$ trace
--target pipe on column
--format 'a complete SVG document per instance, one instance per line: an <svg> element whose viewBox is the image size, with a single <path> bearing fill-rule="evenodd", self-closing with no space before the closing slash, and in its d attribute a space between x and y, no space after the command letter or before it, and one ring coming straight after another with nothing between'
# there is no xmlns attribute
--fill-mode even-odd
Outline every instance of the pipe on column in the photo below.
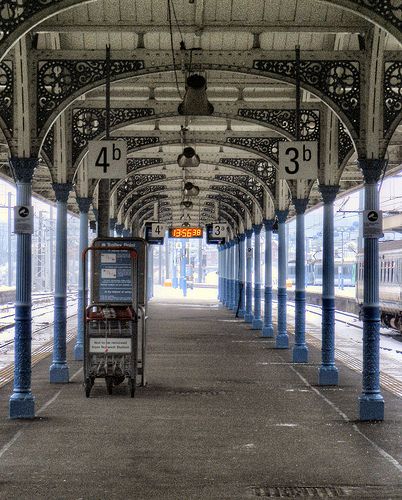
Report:
<svg viewBox="0 0 402 500"><path fill-rule="evenodd" d="M238 308L239 294L239 241L237 237L233 241L233 299L232 310L235 314Z"/></svg>
<svg viewBox="0 0 402 500"><path fill-rule="evenodd" d="M252 308L252 276L253 254L253 250L251 244L251 239L253 232L251 229L245 230L246 238L246 309L244 319L246 323L252 323L253 319Z"/></svg>
<svg viewBox="0 0 402 500"><path fill-rule="evenodd" d="M178 287L177 268L177 254L176 243L174 239L173 241L172 261L172 287L175 289L179 288Z"/></svg>
<svg viewBox="0 0 402 500"><path fill-rule="evenodd" d="M254 312L252 324L252 330L261 330L263 326L263 322L261 316L261 252L260 235L262 227L260 223L259 225L253 225L254 237L255 237L254 264Z"/></svg>
<svg viewBox="0 0 402 500"><path fill-rule="evenodd" d="M32 304L31 294L32 282L32 265L31 261L32 241L31 233L16 233L16 297L15 308L14 379L13 392L9 401L9 418L14 419L35 417L35 404L31 389L31 368L32 318L31 314ZM32 180L34 171L38 164L38 158L23 158L11 157L10 162L10 168L16 183L16 206L22 206L31 207Z"/></svg>
<svg viewBox="0 0 402 500"><path fill-rule="evenodd" d="M363 234L364 240L364 296L362 308L363 322L363 371L362 392L359 399L359 411L360 421L384 420L384 400L381 393L379 380L380 370L379 364L380 360L379 351L380 317L379 294L379 259L378 236L367 236ZM359 159L358 161L364 177L365 205L365 210L379 211L379 193L377 184L382 173L386 167L387 160L365 159Z"/></svg>
<svg viewBox="0 0 402 500"><path fill-rule="evenodd" d="M289 347L289 337L287 331L287 291L286 287L287 267L286 227L286 221L288 213L288 210L277 210L276 214L278 221L278 293L277 302L278 306L277 313L278 314L277 325L276 348L285 349Z"/></svg>
<svg viewBox="0 0 402 500"><path fill-rule="evenodd" d="M92 198L88 197L77 197L77 203L79 208L80 220L79 258L78 294L77 319L77 337L74 349L74 360L79 361L83 360L84 338L84 325L83 321L84 315L84 310L87 298L87 289L84 291L84 274L82 257L84 249L88 247L88 214Z"/></svg>
<svg viewBox="0 0 402 500"><path fill-rule="evenodd" d="M246 237L244 233L239 235L239 285L238 283L239 289L239 306L238 317L244 318L245 312L245 241Z"/></svg>
<svg viewBox="0 0 402 500"><path fill-rule="evenodd" d="M323 185L319 187L324 202L323 211L323 243L322 252L323 256L322 269L322 348L321 346L322 360L319 370L319 385L338 385L338 370L335 365L335 305L334 282L334 229L333 204L339 189L339 186Z"/></svg>
<svg viewBox="0 0 402 500"><path fill-rule="evenodd" d="M66 295L67 287L67 200L72 187L72 183L54 183L53 188L55 193L57 214L56 225L55 284L54 307L54 338L53 361L49 369L50 383L69 383L69 371L67 363L66 352L67 348L66 341L67 315L67 299Z"/></svg>
<svg viewBox="0 0 402 500"><path fill-rule="evenodd" d="M181 267L180 284L181 290L182 288L183 296L186 297L187 295L187 287L186 270L187 266L186 251L186 246L185 248L186 240L182 238L181 243Z"/></svg>
<svg viewBox="0 0 402 500"><path fill-rule="evenodd" d="M220 245L217 246L218 256L218 301L222 302L221 301L222 297L222 285L221 280L222 280L221 276L222 272L222 250Z"/></svg>
<svg viewBox="0 0 402 500"><path fill-rule="evenodd" d="M265 230L265 277L264 300L264 323L261 336L270 338L274 337L272 318L272 232L274 221L273 219L267 219L263 222Z"/></svg>
<svg viewBox="0 0 402 500"><path fill-rule="evenodd" d="M227 253L228 243L224 243L222 253L223 266L223 270L222 289L223 293L222 298L222 303L225 307L226 306L227 300Z"/></svg>
<svg viewBox="0 0 402 500"><path fill-rule="evenodd" d="M231 240L230 245L230 271L229 269L230 275L230 298L229 302L228 307L230 310L234 310L235 296L235 240Z"/></svg>
<svg viewBox="0 0 402 500"><path fill-rule="evenodd" d="M153 269L154 264L153 260L154 254L153 249L153 245L148 245L148 291L147 296L149 301L153 296L153 291L154 293L153 286L153 275L154 267ZM123 236L124 234L124 229L123 231Z"/></svg>
<svg viewBox="0 0 402 500"><path fill-rule="evenodd" d="M295 344L293 350L293 363L307 363L308 359L308 348L305 341L305 324L306 308L305 285L305 220L304 215L308 203L308 199L294 199L293 201L296 211L296 272L295 295Z"/></svg>

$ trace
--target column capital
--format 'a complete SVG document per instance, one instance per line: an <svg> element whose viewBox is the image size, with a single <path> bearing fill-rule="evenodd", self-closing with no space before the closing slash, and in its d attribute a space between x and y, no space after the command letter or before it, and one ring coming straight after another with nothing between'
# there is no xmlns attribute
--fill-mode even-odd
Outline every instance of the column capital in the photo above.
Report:
<svg viewBox="0 0 402 500"><path fill-rule="evenodd" d="M379 181L382 173L387 166L389 160L381 159L365 159L359 158L358 161L359 166L361 169L363 174L364 180L366 184L374 184Z"/></svg>
<svg viewBox="0 0 402 500"><path fill-rule="evenodd" d="M324 204L329 204L334 202L336 198L336 196L339 190L339 186L335 185L323 185L319 184L319 190L321 194Z"/></svg>
<svg viewBox="0 0 402 500"><path fill-rule="evenodd" d="M275 213L278 220L278 223L285 223L289 212L288 210L276 210Z"/></svg>
<svg viewBox="0 0 402 500"><path fill-rule="evenodd" d="M29 158L11 157L9 160L10 169L16 182L28 183L32 182L32 180L35 168L38 167L39 159L35 157Z"/></svg>
<svg viewBox="0 0 402 500"><path fill-rule="evenodd" d="M274 224L275 220L273 219L265 219L264 218L263 223L265 230L272 231Z"/></svg>
<svg viewBox="0 0 402 500"><path fill-rule="evenodd" d="M90 206L92 202L92 198L90 197L76 197L76 199L79 209L80 212L84 213L88 213Z"/></svg>
<svg viewBox="0 0 402 500"><path fill-rule="evenodd" d="M52 186L55 193L56 201L62 202L66 203L68 199L70 191L72 190L72 183L68 182L66 183L53 183Z"/></svg>
<svg viewBox="0 0 402 500"><path fill-rule="evenodd" d="M245 241L246 237L245 233L240 233L238 237L239 237L239 241Z"/></svg>
<svg viewBox="0 0 402 500"><path fill-rule="evenodd" d="M253 230L251 229L246 229L245 232L245 234L247 238L251 238L253 233Z"/></svg>
<svg viewBox="0 0 402 500"><path fill-rule="evenodd" d="M297 216L298 215L300 215L304 214L308 204L308 198L294 198L293 197L292 202L295 208Z"/></svg>
<svg viewBox="0 0 402 500"><path fill-rule="evenodd" d="M261 231L262 227L262 224L253 224L253 231L255 235L259 235Z"/></svg>

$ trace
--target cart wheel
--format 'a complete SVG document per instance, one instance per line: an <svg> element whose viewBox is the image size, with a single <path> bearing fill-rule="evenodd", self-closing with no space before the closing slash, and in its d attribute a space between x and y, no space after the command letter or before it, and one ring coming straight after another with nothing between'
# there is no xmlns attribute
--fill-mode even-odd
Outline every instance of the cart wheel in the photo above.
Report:
<svg viewBox="0 0 402 500"><path fill-rule="evenodd" d="M84 387L85 385L85 393L87 398L91 397L90 396L90 394L92 387L91 381L90 379L86 379L85 382Z"/></svg>
<svg viewBox="0 0 402 500"><path fill-rule="evenodd" d="M129 380L129 384L130 394L131 398L134 398L135 394L136 384L136 380L131 378Z"/></svg>
<svg viewBox="0 0 402 500"><path fill-rule="evenodd" d="M105 379L107 390L107 392L110 396L113 392L113 378L108 376L109 377L105 377Z"/></svg>

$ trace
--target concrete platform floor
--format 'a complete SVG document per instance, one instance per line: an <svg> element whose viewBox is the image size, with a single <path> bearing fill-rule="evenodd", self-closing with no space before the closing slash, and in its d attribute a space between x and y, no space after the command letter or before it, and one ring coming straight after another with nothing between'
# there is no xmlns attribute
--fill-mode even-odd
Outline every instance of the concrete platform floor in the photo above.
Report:
<svg viewBox="0 0 402 500"><path fill-rule="evenodd" d="M10 385L0 389L0 499L243 499L261 497L286 497L380 499L402 498L402 400L386 392L386 421L377 424L357 422L357 399L361 385L361 376L342 365L342 385L338 388L319 388L315 386L320 355L318 349L310 348L310 364L301 366L291 364L291 351L275 350L273 341L259 338L259 334L211 299L183 298L172 292L171 298L160 298L151 302L149 309L148 387L138 389L135 400L130 398L125 385L117 388L112 396L107 396L104 383L97 382L89 400L84 395L80 363L70 361L71 384L51 387L48 381L49 357L34 367L33 386L39 416L33 421L11 421L6 418Z"/></svg>

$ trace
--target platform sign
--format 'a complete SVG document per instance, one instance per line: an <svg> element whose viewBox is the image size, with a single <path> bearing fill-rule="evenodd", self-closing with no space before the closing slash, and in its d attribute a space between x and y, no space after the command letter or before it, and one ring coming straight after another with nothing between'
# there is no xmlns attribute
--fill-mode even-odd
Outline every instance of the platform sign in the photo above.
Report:
<svg viewBox="0 0 402 500"><path fill-rule="evenodd" d="M131 338L117 338L91 337L89 340L89 349L90 353L131 353Z"/></svg>
<svg viewBox="0 0 402 500"><path fill-rule="evenodd" d="M32 206L19 205L14 207L14 234L33 234L34 230L34 210Z"/></svg>
<svg viewBox="0 0 402 500"><path fill-rule="evenodd" d="M117 179L124 178L127 174L127 143L122 140L110 140L106 141L89 141L88 146L88 177L92 179Z"/></svg>
<svg viewBox="0 0 402 500"><path fill-rule="evenodd" d="M167 225L162 223L157 222L151 224L151 237L154 238L163 238L167 229Z"/></svg>
<svg viewBox="0 0 402 500"><path fill-rule="evenodd" d="M246 252L246 258L251 259L253 256L253 248L251 247L247 247Z"/></svg>
<svg viewBox="0 0 402 500"><path fill-rule="evenodd" d="M212 239L215 238L226 238L227 236L227 224L223 224L215 223L216 224L212 224L212 231L211 235Z"/></svg>
<svg viewBox="0 0 402 500"><path fill-rule="evenodd" d="M382 224L383 220L382 216L382 212L378 210L365 210L363 213L363 238L379 238L383 236L383 229Z"/></svg>
<svg viewBox="0 0 402 500"><path fill-rule="evenodd" d="M278 173L279 179L294 180L303 180L316 179L318 174L318 149L317 142L313 141L281 141L279 144L279 164Z"/></svg>

